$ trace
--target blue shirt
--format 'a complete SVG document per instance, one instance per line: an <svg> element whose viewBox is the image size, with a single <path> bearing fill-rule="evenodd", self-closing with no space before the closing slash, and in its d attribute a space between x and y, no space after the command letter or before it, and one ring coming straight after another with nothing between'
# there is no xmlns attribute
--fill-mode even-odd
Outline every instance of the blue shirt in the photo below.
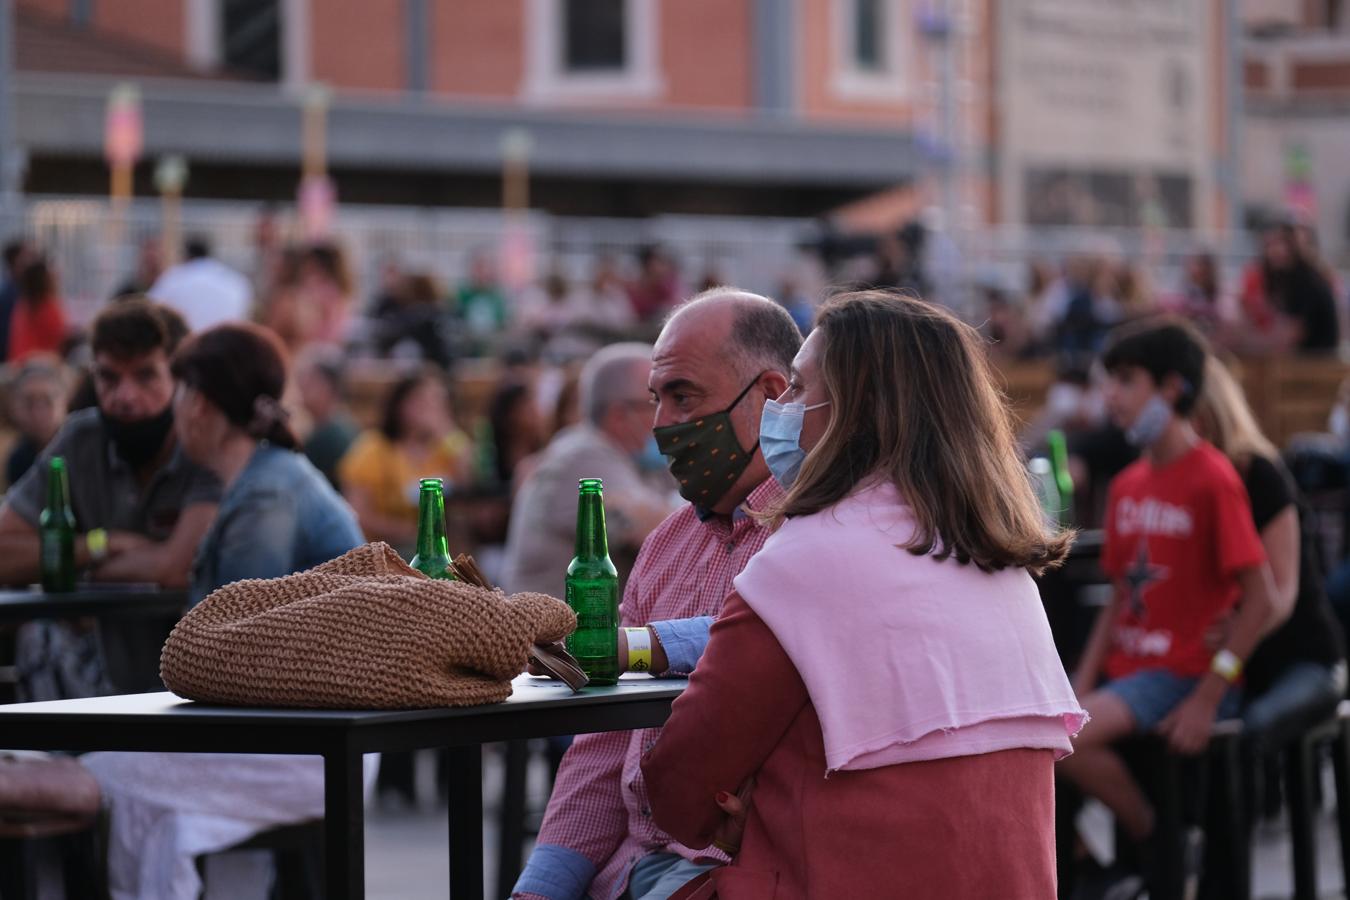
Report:
<svg viewBox="0 0 1350 900"><path fill-rule="evenodd" d="M330 561L364 542L352 510L317 469L302 454L262 443L221 500L216 519L201 544L194 560L189 599L193 606L216 588L242 579L282 577Z"/></svg>

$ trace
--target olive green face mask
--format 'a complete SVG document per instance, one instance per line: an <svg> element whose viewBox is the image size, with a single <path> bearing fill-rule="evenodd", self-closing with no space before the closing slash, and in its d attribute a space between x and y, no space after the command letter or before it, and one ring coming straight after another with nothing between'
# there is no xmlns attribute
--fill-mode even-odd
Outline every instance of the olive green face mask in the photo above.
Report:
<svg viewBox="0 0 1350 900"><path fill-rule="evenodd" d="M679 483L678 491L685 500L705 509L715 506L735 483L752 459L758 443L747 450L740 447L729 415L759 379L761 372L723 411L707 414L689 422L652 429L658 448L667 459L668 467Z"/></svg>

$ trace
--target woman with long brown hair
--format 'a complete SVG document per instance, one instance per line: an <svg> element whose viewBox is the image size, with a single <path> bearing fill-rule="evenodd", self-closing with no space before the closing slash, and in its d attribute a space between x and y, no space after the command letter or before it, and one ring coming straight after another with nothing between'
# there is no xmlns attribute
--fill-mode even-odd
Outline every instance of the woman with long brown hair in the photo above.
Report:
<svg viewBox="0 0 1350 900"><path fill-rule="evenodd" d="M1084 720L1057 655L1031 574L1061 562L1072 538L1046 525L1018 453L1009 412L995 387L979 336L946 311L921 300L869 290L830 299L794 363L789 390L765 408L759 448L786 495L770 514L778 529L738 578L688 688L643 767L655 820L681 842L696 849L714 843L735 860L709 876L718 897L941 896L952 899L1054 896L1053 764ZM748 813L729 819L734 793L746 798Z"/></svg>

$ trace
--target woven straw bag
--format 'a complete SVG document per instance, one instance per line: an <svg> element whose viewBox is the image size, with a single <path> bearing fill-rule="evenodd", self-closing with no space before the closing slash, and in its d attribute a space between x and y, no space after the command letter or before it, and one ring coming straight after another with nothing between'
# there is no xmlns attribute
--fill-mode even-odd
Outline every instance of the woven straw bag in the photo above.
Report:
<svg viewBox="0 0 1350 900"><path fill-rule="evenodd" d="M459 582L432 580L408 566L387 544L373 542L306 572L271 580L245 580L220 588L187 613L173 630L162 651L161 676L168 689L187 699L227 705L309 708L390 709L472 705L499 702L511 694L511 679L524 671L533 643L559 641L576 628L575 614L561 601L538 593L511 595Z"/></svg>

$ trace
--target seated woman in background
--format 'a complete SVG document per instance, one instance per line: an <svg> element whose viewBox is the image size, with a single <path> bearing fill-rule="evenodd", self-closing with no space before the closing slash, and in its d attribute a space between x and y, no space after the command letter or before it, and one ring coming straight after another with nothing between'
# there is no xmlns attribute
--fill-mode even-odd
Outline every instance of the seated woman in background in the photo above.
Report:
<svg viewBox="0 0 1350 900"><path fill-rule="evenodd" d="M1321 559L1310 512L1303 506L1296 487L1275 446L1262 433L1242 391L1223 363L1212 357L1207 362L1194 419L1197 431L1228 457L1244 482L1253 517L1274 576L1273 611L1267 634L1243 668L1249 699L1242 714L1249 742L1255 751L1276 752L1294 737L1333 713L1346 688L1345 639L1327 598L1322 579Z"/></svg>
<svg viewBox="0 0 1350 900"><path fill-rule="evenodd" d="M189 339L173 358L172 371L179 384L174 411L178 439L187 457L217 474L225 490L218 513L196 556L191 585L191 601L195 604L217 587L246 578L272 578L310 568L334 558L364 542L351 509L302 453L279 401L288 375L279 339L261 327L240 324L219 326Z"/></svg>
<svg viewBox="0 0 1350 900"><path fill-rule="evenodd" d="M380 429L363 432L338 464L338 479L367 539L387 541L407 558L416 542L419 478L440 477L445 480L447 492L470 483L472 471L472 443L452 418L444 376L434 368L424 368L397 381L389 393Z"/></svg>
<svg viewBox="0 0 1350 900"><path fill-rule="evenodd" d="M769 469L788 493L769 514L779 528L739 577L710 635L710 644L643 767L655 821L688 848L716 845L735 859L709 876L720 898L941 897L954 899L1055 896L1054 760L1071 752L1070 738L1085 720L1061 665L1032 575L1065 559L1071 537L1046 525L1029 482L978 334L937 306L880 290L832 298L795 360L787 393L764 409L759 443ZM723 815L737 792L750 799L744 820Z"/></svg>
<svg viewBox="0 0 1350 900"><path fill-rule="evenodd" d="M277 578L321 564L363 543L354 515L325 479L300 453L278 402L286 382L286 364L278 338L258 326L229 324L215 327L189 339L174 356L171 369L180 383L174 405L174 424L184 453L219 476L224 490L217 517L198 550L189 598L195 604L216 588L242 578ZM323 767L316 757L225 754L95 753L81 758L99 781L112 810L107 859L113 900L152 897L172 900L197 898L201 886L194 857L227 848L263 830L323 817ZM231 885L229 896L249 896L244 884ZM243 872L265 882L267 871ZM367 757L370 776L377 757Z"/></svg>

